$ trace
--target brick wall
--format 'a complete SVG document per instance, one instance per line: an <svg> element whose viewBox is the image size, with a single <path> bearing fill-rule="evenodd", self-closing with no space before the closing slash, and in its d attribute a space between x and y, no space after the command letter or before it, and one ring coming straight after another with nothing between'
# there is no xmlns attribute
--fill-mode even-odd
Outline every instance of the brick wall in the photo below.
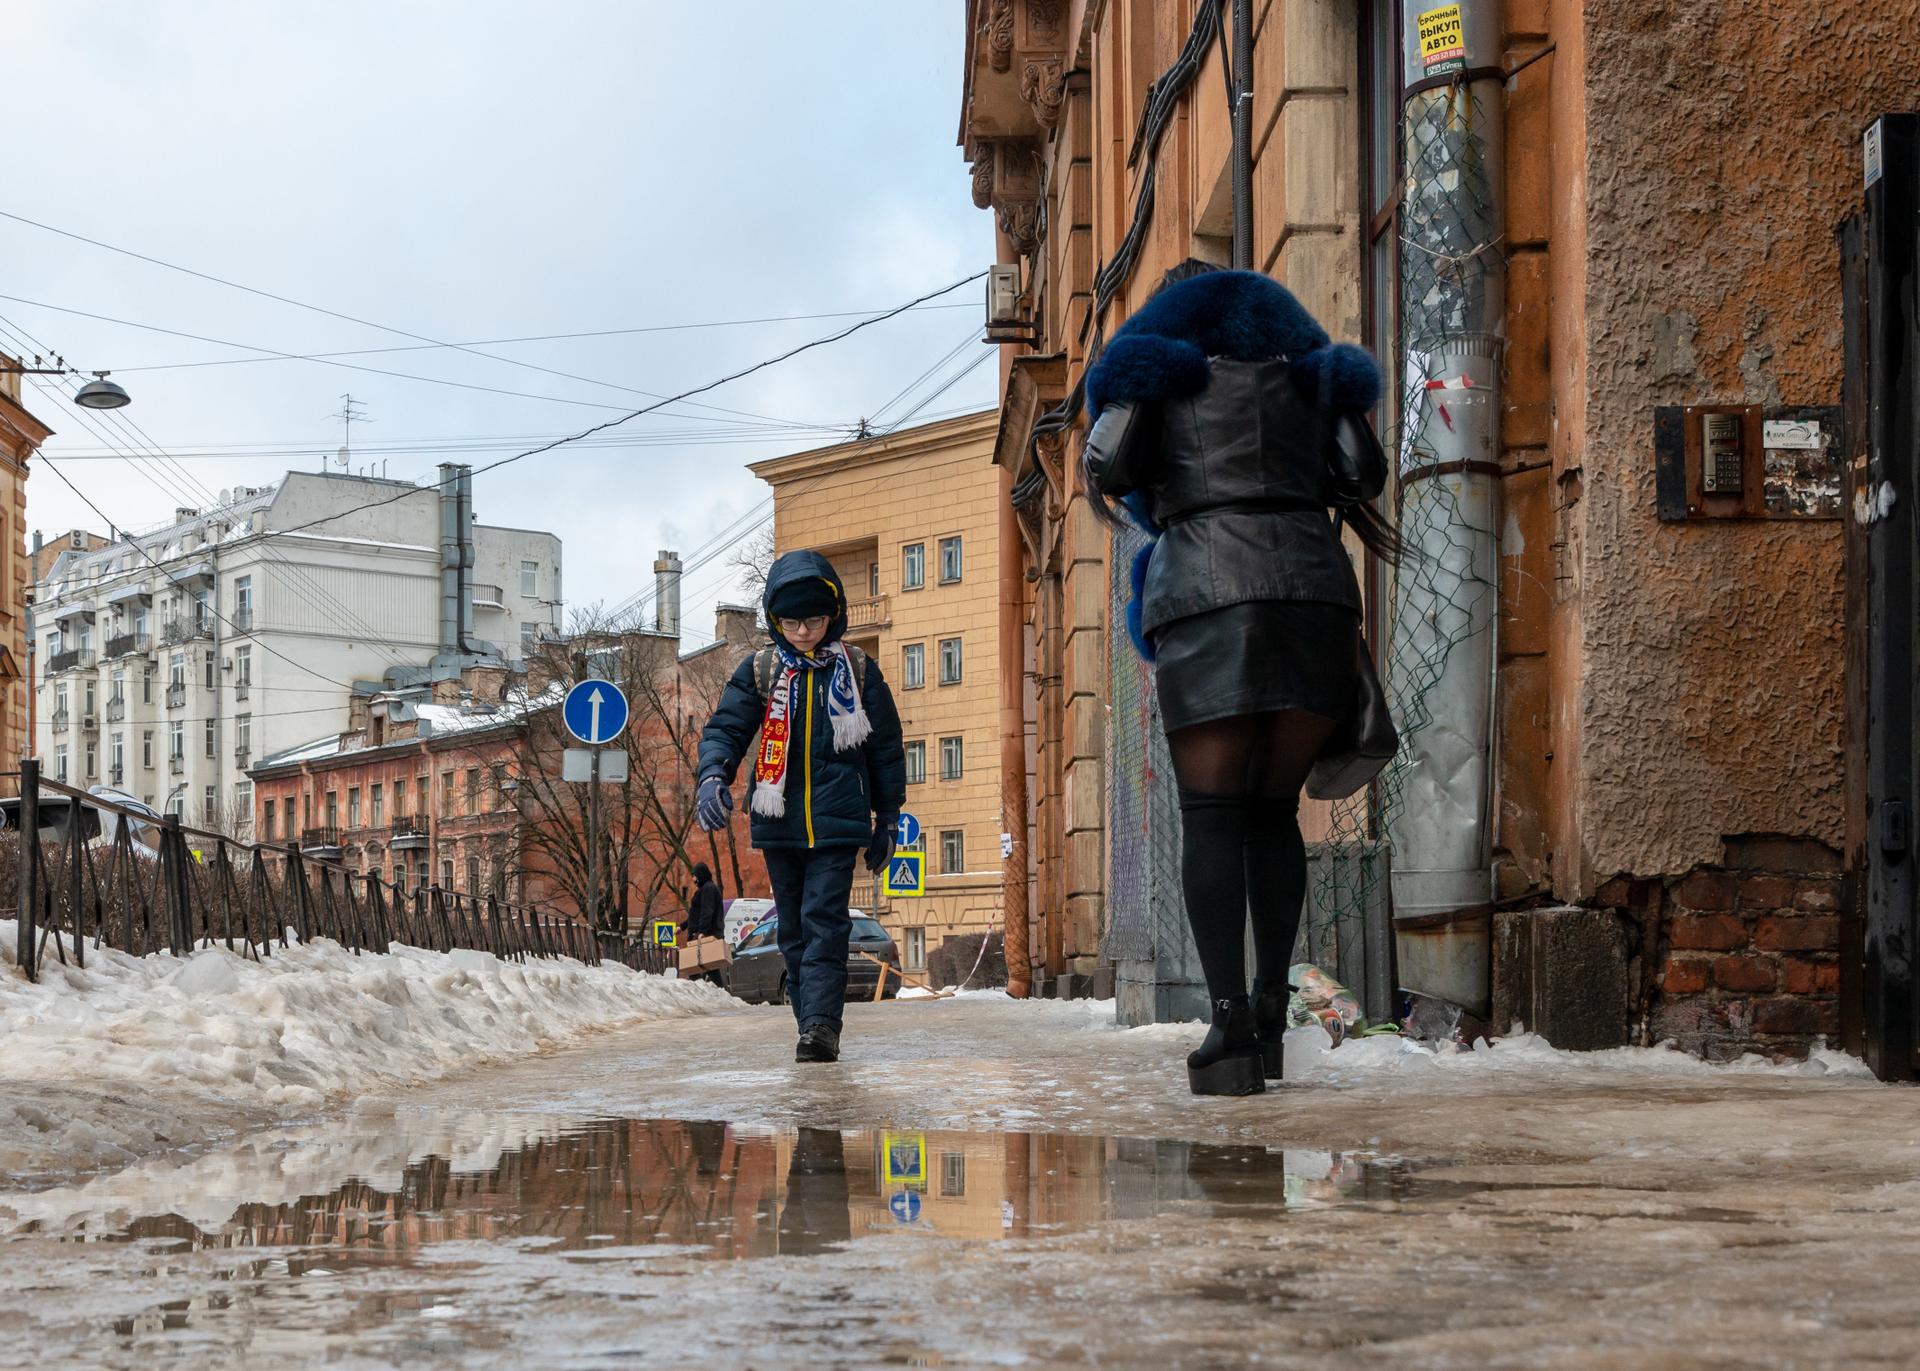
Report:
<svg viewBox="0 0 1920 1371"><path fill-rule="evenodd" d="M1665 887L1662 947L1649 1024L1652 1037L1720 1061L1754 1050L1769 1055L1804 1056L1819 1036L1837 1040L1839 1029L1839 960L1842 881L1838 856L1819 842L1729 841L1725 866L1698 869Z"/></svg>

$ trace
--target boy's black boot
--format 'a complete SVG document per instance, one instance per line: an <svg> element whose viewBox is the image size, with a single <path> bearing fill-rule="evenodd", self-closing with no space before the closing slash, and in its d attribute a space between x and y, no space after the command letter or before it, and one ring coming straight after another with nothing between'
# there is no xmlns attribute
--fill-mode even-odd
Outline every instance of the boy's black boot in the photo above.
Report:
<svg viewBox="0 0 1920 1371"><path fill-rule="evenodd" d="M839 1057L839 1033L825 1024L815 1024L803 1029L796 1046L795 1061L801 1063L835 1063Z"/></svg>
<svg viewBox="0 0 1920 1371"><path fill-rule="evenodd" d="M1246 1095L1264 1091L1263 1056L1252 1009L1247 996L1243 995L1214 1001L1211 1025L1204 1043L1187 1058L1190 1089L1194 1095Z"/></svg>
<svg viewBox="0 0 1920 1371"><path fill-rule="evenodd" d="M1270 1081L1283 1079L1284 1071L1283 1039L1288 1025L1290 987L1285 985L1270 993L1257 977L1253 984L1251 1002L1259 1045L1262 1053L1265 1078Z"/></svg>

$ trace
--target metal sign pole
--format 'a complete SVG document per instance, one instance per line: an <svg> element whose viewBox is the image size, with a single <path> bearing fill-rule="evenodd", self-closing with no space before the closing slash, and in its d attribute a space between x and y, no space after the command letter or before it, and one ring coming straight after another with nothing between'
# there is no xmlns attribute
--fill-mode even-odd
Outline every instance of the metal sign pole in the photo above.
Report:
<svg viewBox="0 0 1920 1371"><path fill-rule="evenodd" d="M588 879L588 926L598 935L599 861L599 796L601 748L596 746L590 749L590 767L587 832L589 848Z"/></svg>

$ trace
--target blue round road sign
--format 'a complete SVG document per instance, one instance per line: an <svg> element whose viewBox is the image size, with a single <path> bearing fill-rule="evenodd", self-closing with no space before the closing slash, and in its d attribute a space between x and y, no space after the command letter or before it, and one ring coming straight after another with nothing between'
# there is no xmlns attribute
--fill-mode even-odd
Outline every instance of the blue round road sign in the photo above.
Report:
<svg viewBox="0 0 1920 1371"><path fill-rule="evenodd" d="M911 1191L904 1191L891 1197L889 1204L890 1211L897 1222L904 1224L916 1222L920 1214L921 1204L919 1195Z"/></svg>
<svg viewBox="0 0 1920 1371"><path fill-rule="evenodd" d="M567 728L576 738L590 746L600 746L617 737L627 726L629 715L628 702L619 689L610 682L599 679L586 679L570 688L563 705L563 719Z"/></svg>
<svg viewBox="0 0 1920 1371"><path fill-rule="evenodd" d="M919 841L922 831L920 821L910 813L902 812L899 817L896 829L896 845L902 847L911 847Z"/></svg>

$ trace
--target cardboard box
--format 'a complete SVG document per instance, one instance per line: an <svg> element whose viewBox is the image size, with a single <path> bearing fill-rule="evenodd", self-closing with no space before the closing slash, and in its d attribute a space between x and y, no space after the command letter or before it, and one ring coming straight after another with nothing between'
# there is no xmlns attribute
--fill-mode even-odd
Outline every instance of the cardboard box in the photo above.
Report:
<svg viewBox="0 0 1920 1371"><path fill-rule="evenodd" d="M704 973L730 966L731 958L724 939L716 937L705 937L692 940L688 945L679 949L678 968L682 975Z"/></svg>

